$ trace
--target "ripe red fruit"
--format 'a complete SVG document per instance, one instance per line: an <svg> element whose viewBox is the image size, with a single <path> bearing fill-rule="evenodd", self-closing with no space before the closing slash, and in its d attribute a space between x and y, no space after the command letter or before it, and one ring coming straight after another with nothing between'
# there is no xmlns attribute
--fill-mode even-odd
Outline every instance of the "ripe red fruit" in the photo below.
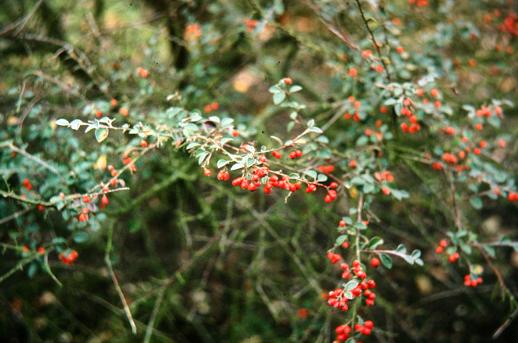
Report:
<svg viewBox="0 0 518 343"><path fill-rule="evenodd" d="M147 78L149 75L149 71L141 67L138 67L136 70L137 73L140 78Z"/></svg>
<svg viewBox="0 0 518 343"><path fill-rule="evenodd" d="M100 204L100 208L102 209L106 207L109 203L109 201L108 197L104 194L101 198Z"/></svg>
<svg viewBox="0 0 518 343"><path fill-rule="evenodd" d="M279 159L283 156L282 155L279 151L272 151L272 153L271 153L274 158Z"/></svg>
<svg viewBox="0 0 518 343"><path fill-rule="evenodd" d="M32 190L33 187L29 179L27 178L25 178L22 182L24 187L29 191Z"/></svg>
<svg viewBox="0 0 518 343"><path fill-rule="evenodd" d="M283 78L282 80L286 85L290 85L294 82L293 81L291 78L287 77L285 78Z"/></svg>
<svg viewBox="0 0 518 343"><path fill-rule="evenodd" d="M456 252L452 254L448 257L448 262L451 263L455 263L460 257L459 253L457 252Z"/></svg>
<svg viewBox="0 0 518 343"><path fill-rule="evenodd" d="M70 252L66 253L60 253L58 257L64 264L69 265L73 264L76 259L78 258L78 254L76 250L71 250Z"/></svg>
<svg viewBox="0 0 518 343"><path fill-rule="evenodd" d="M89 203L91 200L90 196L85 194L85 195L82 196L82 201L85 203Z"/></svg>
<svg viewBox="0 0 518 343"><path fill-rule="evenodd" d="M371 267L376 268L380 265L380 260L377 258L372 258L370 261L370 263Z"/></svg>
<svg viewBox="0 0 518 343"><path fill-rule="evenodd" d="M220 170L217 175L217 179L220 181L228 181L230 178L230 174L229 172L225 170Z"/></svg>
<svg viewBox="0 0 518 343"><path fill-rule="evenodd" d="M352 159L354 160L350 160L348 164L349 168L354 169L357 167L357 163L356 160Z"/></svg>
<svg viewBox="0 0 518 343"><path fill-rule="evenodd" d="M243 180L244 180L243 177L239 177L237 178L232 181L232 186L237 187L235 186L240 186Z"/></svg>
<svg viewBox="0 0 518 343"><path fill-rule="evenodd" d="M374 328L374 324L373 321L369 320L368 320L364 322L364 327L369 328L367 329L372 329Z"/></svg>
<svg viewBox="0 0 518 343"><path fill-rule="evenodd" d="M316 191L317 187L315 184L308 184L306 189L306 193L311 193Z"/></svg>
<svg viewBox="0 0 518 343"><path fill-rule="evenodd" d="M338 254L334 253L330 251L328 252L327 253L327 257L332 264L335 264L341 260L343 258Z"/></svg>
<svg viewBox="0 0 518 343"><path fill-rule="evenodd" d="M147 148L149 144L148 143L146 140L141 140L139 144L142 148Z"/></svg>

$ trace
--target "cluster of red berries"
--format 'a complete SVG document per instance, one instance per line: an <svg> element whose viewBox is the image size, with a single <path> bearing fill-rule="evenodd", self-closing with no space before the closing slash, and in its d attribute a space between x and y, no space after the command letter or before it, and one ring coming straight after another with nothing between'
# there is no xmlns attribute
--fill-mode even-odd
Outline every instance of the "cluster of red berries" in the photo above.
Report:
<svg viewBox="0 0 518 343"><path fill-rule="evenodd" d="M133 162L133 160L129 155L125 154L122 157L122 161L124 165L129 165L129 169L131 173L135 173L137 170L136 166Z"/></svg>
<svg viewBox="0 0 518 343"><path fill-rule="evenodd" d="M83 207L80 212L78 216L78 221L80 222L84 222L88 221L90 209L87 207ZM109 204L109 200L106 194L103 194L100 199L99 204L99 208L104 209ZM86 194L81 197L83 204L87 204L91 203L92 199L89 195ZM108 188L104 188L103 191L106 192L108 191Z"/></svg>
<svg viewBox="0 0 518 343"><path fill-rule="evenodd" d="M464 276L464 284L465 286L474 288L481 284L483 281L483 279L479 276L475 278L473 278L471 274L468 274Z"/></svg>
<svg viewBox="0 0 518 343"><path fill-rule="evenodd" d="M370 137L374 135L378 141L382 141L383 137L383 133L381 131L377 131L373 130L370 128L366 128L364 131L364 135L368 137Z"/></svg>
<svg viewBox="0 0 518 343"><path fill-rule="evenodd" d="M446 239L442 239L439 241L439 245L435 248L435 253L438 254L442 254L448 245L448 241ZM460 256L460 254L459 253L455 251L448 256L448 262L453 263L457 262L459 260Z"/></svg>
<svg viewBox="0 0 518 343"><path fill-rule="evenodd" d="M67 253L60 253L58 257L64 264L69 265L73 264L74 262L78 257L79 256L77 251L76 250L72 250Z"/></svg>
<svg viewBox="0 0 518 343"><path fill-rule="evenodd" d="M446 239L442 239L441 241L440 239L439 245L436 247L435 252L437 254L441 254L445 251L444 250L448 245L448 241Z"/></svg>
<svg viewBox="0 0 518 343"><path fill-rule="evenodd" d="M348 120L352 119L353 121L358 122L360 121L360 117L358 112L361 106L361 101L357 100L356 99L354 96L350 96L348 99L349 103L351 103L354 109L354 113L352 114L348 113L348 112L343 115L344 119Z"/></svg>
<svg viewBox="0 0 518 343"><path fill-rule="evenodd" d="M233 187L239 187L244 190L255 191L262 186L263 193L270 194L274 188L287 190L290 192L295 192L303 188L301 181L291 182L289 176L280 176L270 173L268 166L254 167L251 177L241 176L233 179L231 183ZM319 186L328 190L323 200L327 203L334 201L337 197L336 187L338 189L338 185L335 181L326 186L318 183L311 183L307 182L305 192L308 193L312 193L316 191ZM230 180L231 176L229 171L225 169L221 169L216 176L219 181L226 181ZM204 176L212 176L212 171L207 168L203 168ZM259 159L262 163L266 162L266 158L263 156Z"/></svg>
<svg viewBox="0 0 518 343"><path fill-rule="evenodd" d="M206 113L210 113L218 110L219 108L219 103L217 102L213 102L204 106L204 112Z"/></svg>
<svg viewBox="0 0 518 343"><path fill-rule="evenodd" d="M25 178L22 182L23 186L29 191L32 190L33 187L29 179L27 178Z"/></svg>
<svg viewBox="0 0 518 343"><path fill-rule="evenodd" d="M291 159L296 159L302 157L303 154L301 150L297 150L290 152L289 157Z"/></svg>
<svg viewBox="0 0 518 343"><path fill-rule="evenodd" d="M414 114L410 109L412 102L410 98L406 98L403 102L404 107L401 110L401 114L408 118L408 123L406 122L401 123L400 127L402 132L405 133L414 134L420 131L421 127L419 123L418 122L417 118Z"/></svg>
<svg viewBox="0 0 518 343"><path fill-rule="evenodd" d="M349 325L344 324L336 327L335 330L336 337L333 343L337 343L346 341L350 336L352 329ZM354 331L362 335L369 336L374 328L374 324L372 320L367 320L362 324L358 323L354 325Z"/></svg>
<svg viewBox="0 0 518 343"><path fill-rule="evenodd" d="M37 253L41 255L44 255L46 251L45 248L40 246L40 247L37 248ZM29 253L30 251L30 249L28 245L23 245L22 248L22 252L25 253Z"/></svg>
<svg viewBox="0 0 518 343"><path fill-rule="evenodd" d="M492 116L493 114L499 118L503 118L503 111L501 107L499 106L495 106L492 108L488 106L481 106L481 108L477 109L475 113L477 117L484 118L488 118Z"/></svg>
<svg viewBox="0 0 518 343"><path fill-rule="evenodd" d="M356 260L352 262L352 273L350 266L346 263L341 263L340 268L342 272L341 276L343 280L348 280L354 277L359 281L357 286L350 291L351 295L349 299L346 296L344 289L338 288L329 292L327 299L329 306L336 308L342 311L348 311L348 301L363 295L366 306L374 306L376 295L371 289L375 289L376 285L375 281L371 279L367 280L367 274L363 271L360 261ZM332 252L328 252L327 257L333 265L337 263L343 258L340 255ZM379 259L372 259L370 265L375 267L379 266Z"/></svg>

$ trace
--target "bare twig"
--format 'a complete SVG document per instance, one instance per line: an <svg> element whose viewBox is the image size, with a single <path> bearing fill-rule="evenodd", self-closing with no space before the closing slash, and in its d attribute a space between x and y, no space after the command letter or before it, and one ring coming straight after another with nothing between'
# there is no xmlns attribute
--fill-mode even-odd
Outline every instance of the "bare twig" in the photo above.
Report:
<svg viewBox="0 0 518 343"><path fill-rule="evenodd" d="M0 148L1 148L5 147L10 149L10 150L20 154L33 161L40 165L46 169L57 175L60 175L59 171L48 163L37 157L29 153L23 149L17 147L13 144L10 142L6 142L1 144L0 143Z"/></svg>
<svg viewBox="0 0 518 343"><path fill-rule="evenodd" d="M377 42L373 32L369 26L368 21L365 16L363 9L361 5L360 0L355 0L365 26L371 38L373 44L377 52L378 56L380 60L383 65L387 78L390 82L391 76L389 72L388 67L385 62L382 55L379 44Z"/></svg>
<svg viewBox="0 0 518 343"><path fill-rule="evenodd" d="M30 208L26 208L26 209L21 210L14 213L10 215L0 219L0 225L4 224L19 217L19 216L23 215L31 210Z"/></svg>
<svg viewBox="0 0 518 343"><path fill-rule="evenodd" d="M508 327L518 314L518 309L516 309L507 319L495 332L492 336L492 339L495 340L499 338L499 337L507 327Z"/></svg>
<svg viewBox="0 0 518 343"><path fill-rule="evenodd" d="M108 232L108 237L105 254L105 262L108 268L109 273L111 277L116 291L123 305L124 312L130 325L133 334L137 334L137 328L130 309L123 292L120 286L116 276L114 272L110 257L112 247L113 225L110 225Z"/></svg>

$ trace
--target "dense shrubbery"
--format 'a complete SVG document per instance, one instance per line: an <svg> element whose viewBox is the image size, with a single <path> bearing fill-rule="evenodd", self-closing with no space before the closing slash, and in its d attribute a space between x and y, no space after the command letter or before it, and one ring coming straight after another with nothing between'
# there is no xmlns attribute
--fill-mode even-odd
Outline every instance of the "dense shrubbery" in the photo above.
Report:
<svg viewBox="0 0 518 343"><path fill-rule="evenodd" d="M140 3L101 0L81 1L7 1L0 13L0 47L4 75L1 81L0 171L3 178L0 201L2 306L7 309L0 317L0 335L6 341L181 341L313 342L406 341L483 342L493 338L506 342L517 335L516 273L518 254L516 227L515 141L516 47L518 24L512 1L253 1L144 1Z"/></svg>

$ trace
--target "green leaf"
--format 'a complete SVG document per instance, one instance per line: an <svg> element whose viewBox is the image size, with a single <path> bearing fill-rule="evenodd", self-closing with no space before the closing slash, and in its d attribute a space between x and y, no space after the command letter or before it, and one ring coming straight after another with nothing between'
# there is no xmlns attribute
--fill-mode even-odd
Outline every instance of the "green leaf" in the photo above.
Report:
<svg viewBox="0 0 518 343"><path fill-rule="evenodd" d="M368 140L368 137L363 135L356 141L356 145L358 146L362 146L366 144L367 144Z"/></svg>
<svg viewBox="0 0 518 343"><path fill-rule="evenodd" d="M57 120L56 121L56 125L60 126L64 126L68 127L70 124L68 120L64 119L59 119Z"/></svg>
<svg viewBox="0 0 518 343"><path fill-rule="evenodd" d="M78 233L74 234L73 239L76 243L81 243L86 242L89 238L89 234L86 232L82 231L80 232L76 232Z"/></svg>
<svg viewBox="0 0 518 343"><path fill-rule="evenodd" d="M223 160L225 159L221 159L217 161L217 168L219 169L223 167L229 163L231 161Z"/></svg>
<svg viewBox="0 0 518 343"><path fill-rule="evenodd" d="M28 268L27 273L27 274L29 278L33 278L35 275L38 269L38 265L35 263L31 263Z"/></svg>
<svg viewBox="0 0 518 343"><path fill-rule="evenodd" d="M97 142L101 143L103 141L108 137L109 131L108 129L104 128L99 128L95 130L95 137L97 141Z"/></svg>
<svg viewBox="0 0 518 343"><path fill-rule="evenodd" d="M345 284L344 289L346 291L350 291L357 287L359 283L356 279L354 279L349 281Z"/></svg>
<svg viewBox="0 0 518 343"><path fill-rule="evenodd" d="M317 177L317 172L313 170L308 170L303 173L311 178L316 179Z"/></svg>
<svg viewBox="0 0 518 343"><path fill-rule="evenodd" d="M323 133L323 130L315 126L313 127L308 128L308 132L320 134Z"/></svg>
<svg viewBox="0 0 518 343"><path fill-rule="evenodd" d="M392 259L389 255L383 253L379 255L380 257L381 262L387 269L391 269L393 264Z"/></svg>
<svg viewBox="0 0 518 343"><path fill-rule="evenodd" d="M302 87L299 85L295 85L291 87L290 86L289 92L291 93L295 93L300 91L301 89L302 91Z"/></svg>
<svg viewBox="0 0 518 343"><path fill-rule="evenodd" d="M327 181L328 177L326 175L322 174L318 174L317 181L319 182L323 182Z"/></svg>
<svg viewBox="0 0 518 343"><path fill-rule="evenodd" d="M208 156L209 154L209 152L204 151L202 152L198 155L198 164L201 165L202 165L202 164Z"/></svg>
<svg viewBox="0 0 518 343"><path fill-rule="evenodd" d="M384 243L383 239L377 236L376 236L372 238L369 243L368 246L369 249L376 249L376 248Z"/></svg>
<svg viewBox="0 0 518 343"><path fill-rule="evenodd" d="M273 101L275 105L277 105L281 103L285 100L286 96L287 95L283 92L275 92L273 96Z"/></svg>
<svg viewBox="0 0 518 343"><path fill-rule="evenodd" d="M244 165L240 163L236 163L234 164L233 164L230 170L232 171L236 170L241 169L245 166Z"/></svg>
<svg viewBox="0 0 518 343"><path fill-rule="evenodd" d="M472 207L478 210L479 210L483 207L483 203L481 198L479 197L471 197L469 201Z"/></svg>
<svg viewBox="0 0 518 343"><path fill-rule="evenodd" d="M487 254L491 256L493 258L497 257L496 256L496 252L494 247L487 245L483 245L483 247Z"/></svg>

